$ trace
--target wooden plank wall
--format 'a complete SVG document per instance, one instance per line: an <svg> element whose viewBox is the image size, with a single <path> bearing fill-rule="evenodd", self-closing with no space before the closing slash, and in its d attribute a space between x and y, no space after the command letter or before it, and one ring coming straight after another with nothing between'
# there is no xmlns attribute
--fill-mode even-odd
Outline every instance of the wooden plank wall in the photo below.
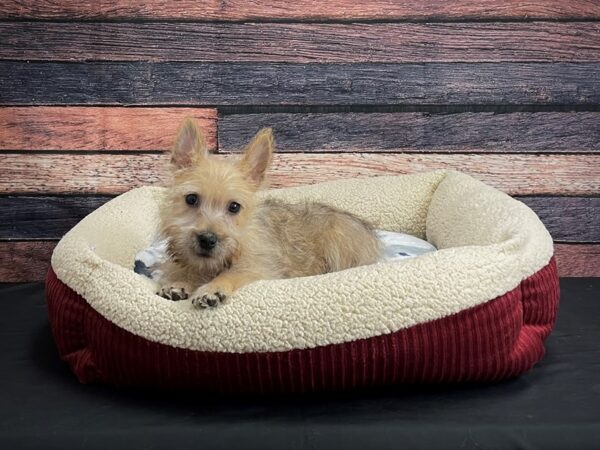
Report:
<svg viewBox="0 0 600 450"><path fill-rule="evenodd" d="M204 129L211 149L226 158L237 151L262 125L274 127L279 149L271 176L273 186L290 186L337 178L395 174L443 168L465 171L519 198L535 210L554 236L561 276L600 276L600 2L593 0L478 0L391 2L387 0L266 2L262 0L199 1L96 2L28 0L0 3L0 282L42 280L55 242L82 217L116 195L137 186L164 181L166 153L181 118L195 116Z"/></svg>

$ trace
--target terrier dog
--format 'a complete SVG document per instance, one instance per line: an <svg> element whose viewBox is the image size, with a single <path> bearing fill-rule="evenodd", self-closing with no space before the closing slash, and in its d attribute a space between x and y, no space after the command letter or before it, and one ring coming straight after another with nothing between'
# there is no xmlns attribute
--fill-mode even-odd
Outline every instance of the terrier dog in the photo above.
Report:
<svg viewBox="0 0 600 450"><path fill-rule="evenodd" d="M170 259L163 268L165 274L160 295L171 300L189 299L196 308L216 307L241 287L258 280L309 276L342 270L376 262L381 254L381 247L373 228L369 223L351 214L323 204L306 202L293 204L272 199L260 200L256 194L261 187L272 158L274 143L272 130L267 128L260 130L247 146L241 158L234 162L208 155L203 137L192 119L187 119L180 128L171 155L173 183L167 190L166 199L161 209L162 234L167 238Z"/></svg>

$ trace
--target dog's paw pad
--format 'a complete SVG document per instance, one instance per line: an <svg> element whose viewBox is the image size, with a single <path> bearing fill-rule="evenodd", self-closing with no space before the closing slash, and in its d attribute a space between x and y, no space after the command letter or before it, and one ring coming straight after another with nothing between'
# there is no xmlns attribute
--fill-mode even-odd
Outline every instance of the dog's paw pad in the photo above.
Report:
<svg viewBox="0 0 600 450"><path fill-rule="evenodd" d="M172 287L168 288L162 288L158 295L169 300L176 301L184 300L188 298L188 294L184 288L175 288Z"/></svg>
<svg viewBox="0 0 600 450"><path fill-rule="evenodd" d="M216 307L225 300L225 295L221 293L217 292L215 293L205 294L198 296L194 297L191 301L193 306L201 309L212 308Z"/></svg>

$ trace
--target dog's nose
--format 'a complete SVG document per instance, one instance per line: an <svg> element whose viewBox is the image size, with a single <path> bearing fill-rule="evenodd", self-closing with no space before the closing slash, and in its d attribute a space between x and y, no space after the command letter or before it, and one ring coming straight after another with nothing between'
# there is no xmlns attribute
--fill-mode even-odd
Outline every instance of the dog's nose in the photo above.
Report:
<svg viewBox="0 0 600 450"><path fill-rule="evenodd" d="M212 250L216 245L218 241L217 237L214 233L210 232L205 232L197 235L198 242L201 248L205 250Z"/></svg>

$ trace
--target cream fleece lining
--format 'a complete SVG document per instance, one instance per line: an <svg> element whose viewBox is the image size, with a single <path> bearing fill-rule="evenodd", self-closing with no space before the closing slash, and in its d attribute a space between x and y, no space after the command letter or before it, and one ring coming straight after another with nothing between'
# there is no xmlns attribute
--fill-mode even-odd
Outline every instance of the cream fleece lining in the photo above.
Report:
<svg viewBox="0 0 600 450"><path fill-rule="evenodd" d="M454 172L437 171L423 174L339 181L303 187L268 191L264 195L294 201L306 199L327 202L373 221L378 228L426 237L439 251L401 262L383 263L312 277L257 282L243 288L223 306L212 310L195 310L188 301L172 302L154 295L156 285L132 271L135 254L147 246L157 231L159 206L164 188L148 187L135 189L109 202L85 218L59 242L52 257L52 266L59 279L83 297L95 310L118 326L149 340L186 349L223 352L282 351L345 342L392 332L446 316L483 303L507 292L548 263L553 253L552 239L535 214L522 203L468 176Z"/></svg>

